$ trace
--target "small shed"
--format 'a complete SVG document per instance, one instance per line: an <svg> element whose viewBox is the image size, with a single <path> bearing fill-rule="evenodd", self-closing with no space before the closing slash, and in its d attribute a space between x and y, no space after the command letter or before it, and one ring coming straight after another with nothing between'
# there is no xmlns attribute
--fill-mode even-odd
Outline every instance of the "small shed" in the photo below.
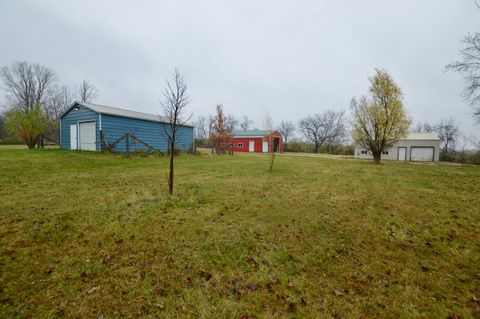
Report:
<svg viewBox="0 0 480 319"><path fill-rule="evenodd" d="M435 162L439 161L440 149L440 145L441 141L435 133L410 133L407 137L400 140L389 149L384 151L380 158L383 160L413 161L426 162ZM373 159L372 154L367 150L356 144L354 157L361 159Z"/></svg>
<svg viewBox="0 0 480 319"><path fill-rule="evenodd" d="M120 108L89 103L79 102L74 102L60 117L60 148L68 150L77 150L100 151L102 142L113 143L126 134L130 135L158 150L164 152L168 152L168 142L167 133L169 129L169 124L158 115L143 113ZM185 151L192 151L194 143L194 131L193 126L187 125L182 125L177 132L177 143L176 148ZM132 151L139 150L148 150L148 146L131 140L132 143L128 145L128 149ZM123 140L116 145L114 150L120 152L125 152L127 149L127 141Z"/></svg>
<svg viewBox="0 0 480 319"><path fill-rule="evenodd" d="M248 130L244 131L232 131L232 139L233 147L235 152L250 152L255 153L282 152L282 135L278 131L268 130Z"/></svg>

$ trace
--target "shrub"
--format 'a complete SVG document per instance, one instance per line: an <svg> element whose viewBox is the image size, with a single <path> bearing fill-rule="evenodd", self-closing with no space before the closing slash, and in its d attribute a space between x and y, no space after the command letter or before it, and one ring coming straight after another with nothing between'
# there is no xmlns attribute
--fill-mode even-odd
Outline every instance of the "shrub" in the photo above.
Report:
<svg viewBox="0 0 480 319"><path fill-rule="evenodd" d="M34 148L39 136L47 130L50 122L44 112L38 104L28 114L18 110L13 110L7 113L6 120L6 127L9 132L16 135L18 139L24 142L30 149Z"/></svg>
<svg viewBox="0 0 480 319"><path fill-rule="evenodd" d="M444 149L440 153L440 161L459 163L470 164L480 165L480 151L468 150L461 151L449 150L447 153Z"/></svg>
<svg viewBox="0 0 480 319"><path fill-rule="evenodd" d="M324 145L319 149L319 153L322 153L338 155L354 155L354 145ZM315 147L313 143L303 141L295 140L288 143L288 152L296 152L315 153Z"/></svg>
<svg viewBox="0 0 480 319"><path fill-rule="evenodd" d="M21 144L22 142L15 136L6 136L2 138L0 138L0 144L6 145L10 145Z"/></svg>
<svg viewBox="0 0 480 319"><path fill-rule="evenodd" d="M211 147L210 142L211 141L207 138L197 138L196 137L195 142L196 147L205 148L209 148Z"/></svg>

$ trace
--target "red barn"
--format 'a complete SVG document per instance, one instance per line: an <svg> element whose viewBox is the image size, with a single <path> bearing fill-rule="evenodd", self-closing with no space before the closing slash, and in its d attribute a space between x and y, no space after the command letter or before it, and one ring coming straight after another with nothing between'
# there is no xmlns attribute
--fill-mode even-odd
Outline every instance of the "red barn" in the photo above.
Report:
<svg viewBox="0 0 480 319"><path fill-rule="evenodd" d="M282 152L282 135L278 131L264 130L249 130L245 131L236 131L232 132L232 141L235 152L245 152L266 153L271 152L275 149L275 152Z"/></svg>

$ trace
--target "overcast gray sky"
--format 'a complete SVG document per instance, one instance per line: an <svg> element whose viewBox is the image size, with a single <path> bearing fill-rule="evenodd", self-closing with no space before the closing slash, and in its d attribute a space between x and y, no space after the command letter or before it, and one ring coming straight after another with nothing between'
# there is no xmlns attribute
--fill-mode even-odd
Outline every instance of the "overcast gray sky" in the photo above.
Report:
<svg viewBox="0 0 480 319"><path fill-rule="evenodd" d="M468 135L480 133L469 114L471 110L461 96L463 83L459 75L444 72L445 65L457 59L461 38L467 34L480 31L480 13L471 0L426 0L298 1L258 0L226 1L102 1L98 0L66 1L44 0L40 1L0 0L0 65L9 65L16 61L36 62L50 67L58 73L60 82L71 86L86 78L91 81L101 90L97 103L159 114L159 99L166 80L177 66L187 81L192 99L190 109L197 115L213 114L216 103L224 104L226 112L236 116L249 115L259 128L267 111L277 125L281 120L294 120L327 109L348 110L351 98L365 93L369 85L367 77L371 76L376 68L386 68L404 91L406 109L415 121L435 122L442 118L453 116Z"/></svg>

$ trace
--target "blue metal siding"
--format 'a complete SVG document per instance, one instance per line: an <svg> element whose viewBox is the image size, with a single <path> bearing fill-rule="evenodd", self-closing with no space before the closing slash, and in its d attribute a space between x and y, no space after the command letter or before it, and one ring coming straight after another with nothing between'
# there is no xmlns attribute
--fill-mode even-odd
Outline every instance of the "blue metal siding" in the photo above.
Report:
<svg viewBox="0 0 480 319"><path fill-rule="evenodd" d="M164 130L168 128L168 124L137 119L128 118L104 114L101 115L102 130L106 137L109 143L113 142L124 134L129 133L148 144L165 153L168 149L168 140ZM176 148L186 151L190 151L193 144L193 127L183 127L183 126L178 129ZM137 143L135 144L130 144L130 151L141 150L149 150L143 144ZM116 146L115 151L121 152L125 152L126 146L124 139Z"/></svg>
<svg viewBox="0 0 480 319"><path fill-rule="evenodd" d="M76 111L74 107L61 118L61 124L60 131L61 129L60 137L61 135L60 146L61 149L70 149L70 125L74 124L78 125L78 122L87 121L96 121L96 138L97 142L96 149L100 151L100 146L98 142L100 140L99 131L99 117L97 113L89 109L79 105L77 105L78 109Z"/></svg>

